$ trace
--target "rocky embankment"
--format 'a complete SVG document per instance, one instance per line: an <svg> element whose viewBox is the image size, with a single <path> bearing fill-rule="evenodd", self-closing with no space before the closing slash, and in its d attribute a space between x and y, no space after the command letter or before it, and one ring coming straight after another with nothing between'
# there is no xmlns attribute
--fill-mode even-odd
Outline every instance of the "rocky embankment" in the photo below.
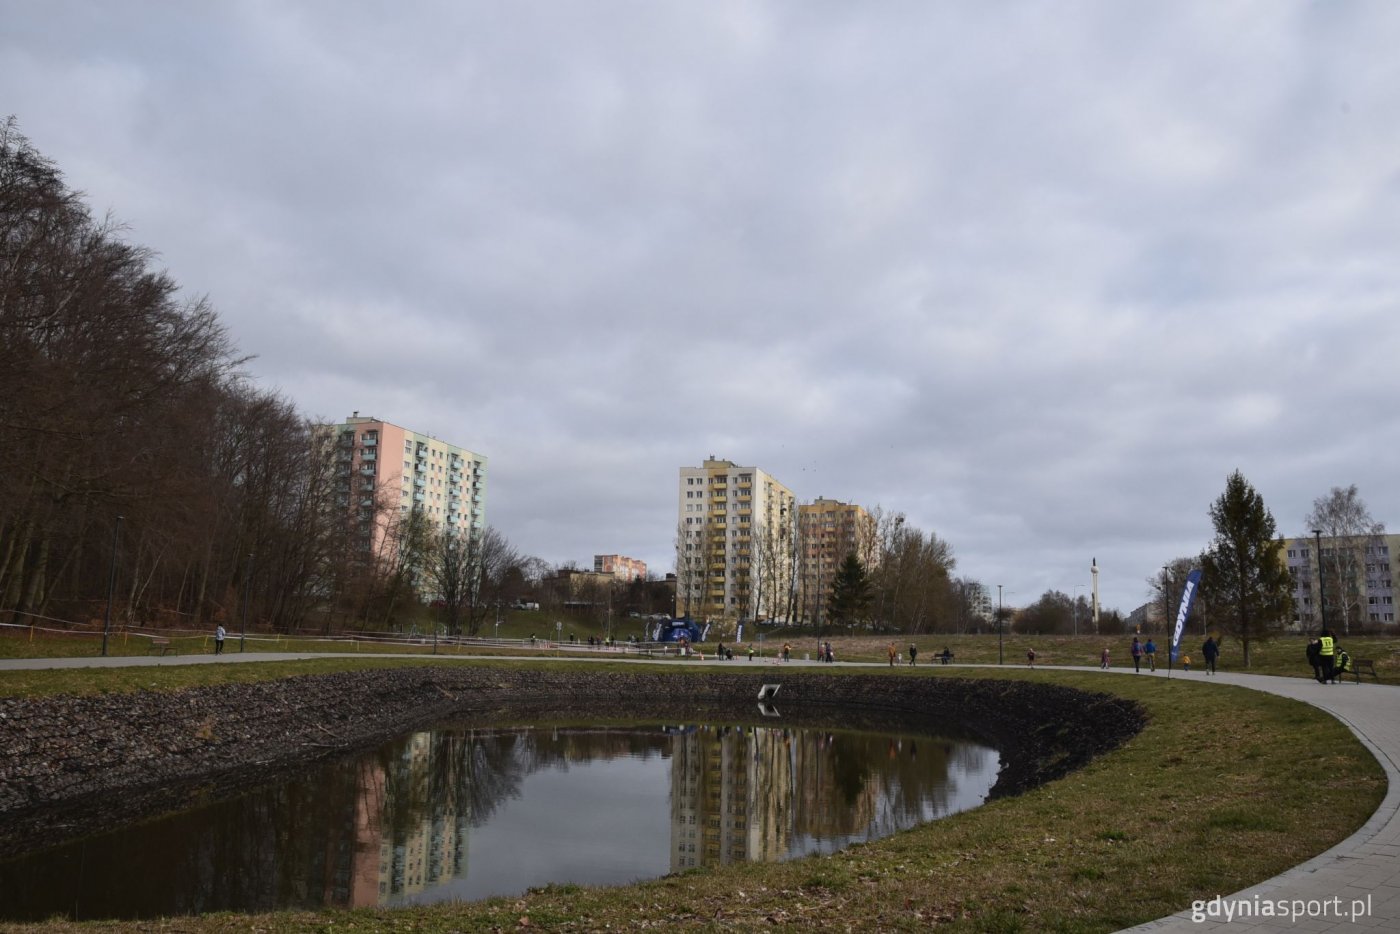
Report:
<svg viewBox="0 0 1400 934"><path fill-rule="evenodd" d="M734 671L612 672L473 666L375 670L157 693L0 700L0 852L14 852L116 827L130 821L228 795L295 771L314 761L373 747L408 730L438 721L521 722L599 717L675 723L718 717L740 722L760 719L755 700L762 683L782 683L774 703L784 723L907 730L978 739L1000 750L1003 765L993 796L1015 794L1071 771L1136 734L1146 722L1142 708L1122 698L1033 682L784 671L770 667L744 672L736 661Z"/></svg>

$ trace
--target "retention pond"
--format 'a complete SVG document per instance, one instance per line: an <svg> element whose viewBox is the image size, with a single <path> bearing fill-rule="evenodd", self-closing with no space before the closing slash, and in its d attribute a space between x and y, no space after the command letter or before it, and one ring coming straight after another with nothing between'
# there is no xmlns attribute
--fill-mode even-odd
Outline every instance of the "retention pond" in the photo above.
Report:
<svg viewBox="0 0 1400 934"><path fill-rule="evenodd" d="M536 885L623 883L716 863L781 860L840 849L980 805L996 783L1001 761L996 750L975 742L924 735L790 727L770 722L492 727L448 724L407 734L369 753L320 764L287 780L139 825L0 862L0 917L6 920L136 918L211 912L412 904L518 894Z"/></svg>

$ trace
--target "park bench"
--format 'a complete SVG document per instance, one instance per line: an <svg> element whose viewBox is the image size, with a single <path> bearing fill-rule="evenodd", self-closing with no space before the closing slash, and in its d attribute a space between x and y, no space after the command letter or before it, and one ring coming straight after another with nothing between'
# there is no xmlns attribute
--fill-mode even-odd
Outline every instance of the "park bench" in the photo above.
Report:
<svg viewBox="0 0 1400 934"><path fill-rule="evenodd" d="M941 653L937 653L934 657L938 659L942 665L947 665L955 655L951 652L943 652Z"/></svg>
<svg viewBox="0 0 1400 934"><path fill-rule="evenodd" d="M1359 659L1352 659L1351 666L1357 684L1361 683L1361 675L1363 668L1379 683L1379 677L1375 667L1375 663L1373 659Z"/></svg>
<svg viewBox="0 0 1400 934"><path fill-rule="evenodd" d="M170 638L166 637L152 637L150 641L150 651L154 654L158 648L162 656L172 652L178 655L178 651L172 644Z"/></svg>

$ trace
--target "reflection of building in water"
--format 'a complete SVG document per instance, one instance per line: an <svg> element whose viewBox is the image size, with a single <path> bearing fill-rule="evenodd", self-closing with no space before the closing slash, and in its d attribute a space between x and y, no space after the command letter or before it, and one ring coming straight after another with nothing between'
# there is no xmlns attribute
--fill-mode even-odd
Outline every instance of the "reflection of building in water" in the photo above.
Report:
<svg viewBox="0 0 1400 934"><path fill-rule="evenodd" d="M382 891L381 857L380 852L385 800L385 772L380 763L366 760L360 763L355 800L354 836L349 901L350 907L364 907L378 905ZM330 900L330 904L341 904L340 900Z"/></svg>
<svg viewBox="0 0 1400 934"><path fill-rule="evenodd" d="M412 735L395 758L386 763L372 763L361 768L357 798L355 853L352 872L351 903L354 907L382 904L396 897L412 895L466 873L469 826L465 783L463 738L462 734L421 732Z"/></svg>
<svg viewBox="0 0 1400 934"><path fill-rule="evenodd" d="M957 787L952 773L995 775L995 754L988 759L986 750L970 749L962 768L951 771L947 744L929 741L920 748L912 739L763 728L697 728L673 739L671 802L672 830L671 871L735 861L777 861L847 840L885 835L954 810L949 794Z"/></svg>
<svg viewBox="0 0 1400 934"><path fill-rule="evenodd" d="M792 751L793 736L788 730L768 728L753 728L748 735L748 763L754 800L748 836L747 858L757 861L775 861L787 855L790 841L792 800L796 784Z"/></svg>
<svg viewBox="0 0 1400 934"><path fill-rule="evenodd" d="M671 871L677 871L699 865L713 865L784 856L789 824L787 817L793 787L791 767L785 730L726 728L701 728L675 738L671 776L672 785L671 802L672 826Z"/></svg>

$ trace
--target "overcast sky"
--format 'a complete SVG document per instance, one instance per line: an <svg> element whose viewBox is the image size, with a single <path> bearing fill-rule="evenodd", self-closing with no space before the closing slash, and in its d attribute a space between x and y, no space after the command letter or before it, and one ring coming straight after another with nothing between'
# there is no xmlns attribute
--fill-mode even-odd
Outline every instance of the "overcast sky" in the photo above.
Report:
<svg viewBox="0 0 1400 934"><path fill-rule="evenodd" d="M284 393L306 414L338 422L356 409L488 456L487 519L521 549L556 564L620 552L672 571L678 470L713 455L769 471L805 502L823 496L897 512L952 544L960 573L1003 588L1008 606L1087 584L1097 557L1103 604L1127 612L1147 599L1147 580L1168 560L1198 553L1212 536L1207 510L1236 468L1259 490L1284 534L1300 534L1314 498L1355 482L1375 519L1400 528L1400 4L1387 2L562 2L97 2L0 0L0 107L100 213L113 212L190 293L212 299L262 387Z"/></svg>

